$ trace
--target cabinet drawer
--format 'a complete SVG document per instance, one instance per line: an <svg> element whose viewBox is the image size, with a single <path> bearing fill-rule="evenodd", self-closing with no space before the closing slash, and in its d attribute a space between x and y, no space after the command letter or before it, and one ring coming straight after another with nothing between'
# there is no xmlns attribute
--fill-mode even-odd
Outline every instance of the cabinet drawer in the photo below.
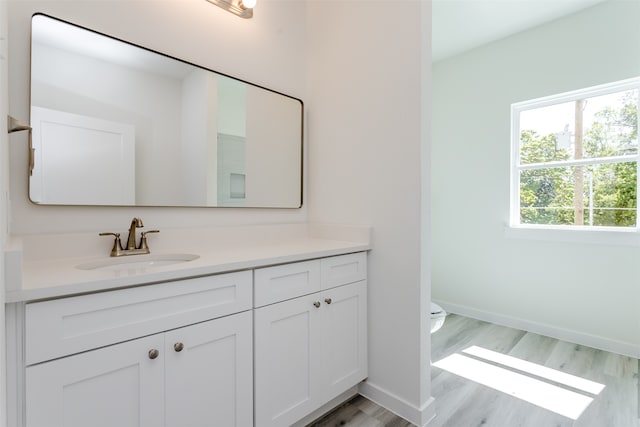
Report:
<svg viewBox="0 0 640 427"><path fill-rule="evenodd" d="M281 301L316 292L321 289L320 268L320 260L312 260L308 261L295 263L264 268L256 269L254 273L254 283L255 307L259 307Z"/></svg>
<svg viewBox="0 0 640 427"><path fill-rule="evenodd" d="M25 310L25 356L27 365L175 328L250 309L252 305L252 278L250 270L233 273L217 275L68 298L27 304Z"/></svg>
<svg viewBox="0 0 640 427"><path fill-rule="evenodd" d="M321 266L322 289L327 289L359 281L366 279L367 273L366 252L357 253L337 256L321 259Z"/></svg>

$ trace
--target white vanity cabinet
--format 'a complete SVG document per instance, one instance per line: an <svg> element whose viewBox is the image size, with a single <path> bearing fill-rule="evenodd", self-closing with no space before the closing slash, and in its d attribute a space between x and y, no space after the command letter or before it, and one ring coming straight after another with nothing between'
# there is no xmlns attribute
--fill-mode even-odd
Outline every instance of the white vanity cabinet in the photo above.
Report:
<svg viewBox="0 0 640 427"><path fill-rule="evenodd" d="M251 271L245 271L63 299L27 304L25 308L25 358L27 362L25 378L25 425L30 427L43 426L119 426L180 427L195 426L251 426L253 422L252 282Z"/></svg>
<svg viewBox="0 0 640 427"><path fill-rule="evenodd" d="M255 427L290 426L366 378L367 374L366 331L366 254L358 253L301 263L258 269L255 274L256 305L265 304L254 311L255 370ZM278 295L279 301L274 303L273 293Z"/></svg>
<svg viewBox="0 0 640 427"><path fill-rule="evenodd" d="M335 399L351 392L367 375L367 324L366 251L273 265L258 264L241 271L203 276L43 300L7 304L8 425L20 427L206 427L256 427L289 426L321 410Z"/></svg>

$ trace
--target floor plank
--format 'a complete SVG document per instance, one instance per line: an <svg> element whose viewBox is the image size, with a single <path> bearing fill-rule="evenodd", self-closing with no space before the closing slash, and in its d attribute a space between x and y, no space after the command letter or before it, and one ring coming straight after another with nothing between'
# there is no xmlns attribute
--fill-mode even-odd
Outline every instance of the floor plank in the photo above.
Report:
<svg viewBox="0 0 640 427"><path fill-rule="evenodd" d="M436 417L428 427L640 427L639 390L640 386L638 378L640 362L636 359L558 340L551 338L456 315L449 315L442 328L432 335L432 363L456 354L532 379L546 387L561 388L569 394L591 402L575 420L521 399L467 379L432 365L431 393L435 398ZM410 423L361 396L356 397L308 426L317 427L334 427L341 426L364 427L408 427ZM604 389L597 394L582 390L574 384L566 385L561 377L546 378L538 373L523 372L520 368L462 352L471 346L475 346L598 383L604 385Z"/></svg>
<svg viewBox="0 0 640 427"><path fill-rule="evenodd" d="M361 427L408 427L413 425L409 422L361 396L357 396L328 414L308 425L307 427L336 427L340 426Z"/></svg>

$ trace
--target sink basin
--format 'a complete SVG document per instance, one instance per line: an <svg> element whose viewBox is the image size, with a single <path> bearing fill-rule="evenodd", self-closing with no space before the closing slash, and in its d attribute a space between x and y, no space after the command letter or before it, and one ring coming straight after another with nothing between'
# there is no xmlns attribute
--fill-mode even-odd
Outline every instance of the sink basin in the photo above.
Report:
<svg viewBox="0 0 640 427"><path fill-rule="evenodd" d="M116 271L139 270L188 262L198 259L200 255L184 254L157 254L133 255L111 258L89 262L77 265L76 268L83 270L111 270Z"/></svg>

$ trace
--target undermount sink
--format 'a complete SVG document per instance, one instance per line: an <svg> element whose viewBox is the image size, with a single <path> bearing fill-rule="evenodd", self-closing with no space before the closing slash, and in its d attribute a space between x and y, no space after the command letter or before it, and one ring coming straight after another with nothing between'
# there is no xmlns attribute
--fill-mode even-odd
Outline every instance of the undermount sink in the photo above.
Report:
<svg viewBox="0 0 640 427"><path fill-rule="evenodd" d="M184 263L198 259L200 255L181 253L179 254L160 254L132 255L120 257L116 257L89 262L77 265L76 268L83 270L111 270L115 271L128 270L134 270L165 266L175 264Z"/></svg>

